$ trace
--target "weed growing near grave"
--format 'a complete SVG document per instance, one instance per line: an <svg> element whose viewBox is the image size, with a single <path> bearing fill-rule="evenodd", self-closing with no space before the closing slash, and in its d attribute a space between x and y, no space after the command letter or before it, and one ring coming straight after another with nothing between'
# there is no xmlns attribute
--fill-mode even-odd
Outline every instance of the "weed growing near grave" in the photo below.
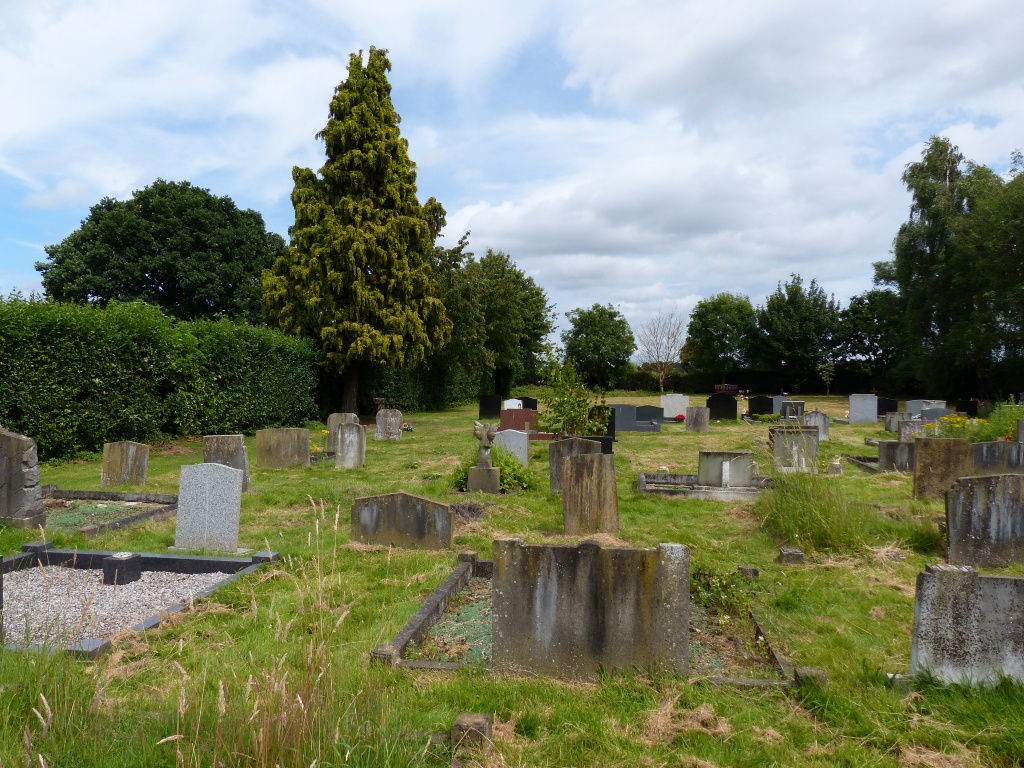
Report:
<svg viewBox="0 0 1024 768"><path fill-rule="evenodd" d="M535 488L538 482L528 469L521 464L514 454L499 445L491 448L491 457L493 466L501 468L499 483L501 493L509 493L520 490L529 490ZM475 455L464 460L453 472L451 478L451 488L460 491L467 491L468 476L470 468L476 465L477 459Z"/></svg>
<svg viewBox="0 0 1024 768"><path fill-rule="evenodd" d="M986 418L972 418L956 415L943 416L939 418L938 437L964 438L971 442L985 442L1003 440L1017 440L1017 419L1024 419L1024 404L1016 403L1012 398L1004 402L996 404Z"/></svg>

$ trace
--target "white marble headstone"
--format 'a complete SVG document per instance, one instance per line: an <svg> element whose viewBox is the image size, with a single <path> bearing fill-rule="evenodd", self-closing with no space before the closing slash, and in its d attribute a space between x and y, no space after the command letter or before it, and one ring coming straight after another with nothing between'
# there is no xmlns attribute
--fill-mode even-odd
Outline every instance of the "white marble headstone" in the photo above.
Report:
<svg viewBox="0 0 1024 768"><path fill-rule="evenodd" d="M493 445L503 447L514 455L524 467L528 466L528 459L529 437L527 432L515 430L503 430L496 433L494 440Z"/></svg>

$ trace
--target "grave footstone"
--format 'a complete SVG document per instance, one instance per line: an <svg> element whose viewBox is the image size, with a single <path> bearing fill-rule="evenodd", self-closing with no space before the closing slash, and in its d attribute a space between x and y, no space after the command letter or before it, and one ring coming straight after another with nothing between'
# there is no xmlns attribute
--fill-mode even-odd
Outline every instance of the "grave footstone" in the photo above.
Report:
<svg viewBox="0 0 1024 768"><path fill-rule="evenodd" d="M686 431L696 433L705 433L709 431L710 417L710 411L707 407L693 406L688 406L686 414Z"/></svg>
<svg viewBox="0 0 1024 768"><path fill-rule="evenodd" d="M479 420L499 419L501 408L501 397L498 395L480 395L479 400Z"/></svg>
<svg viewBox="0 0 1024 768"><path fill-rule="evenodd" d="M35 441L26 436L0 429L0 522L20 528L33 528L45 524L46 519L39 480L38 453Z"/></svg>
<svg viewBox="0 0 1024 768"><path fill-rule="evenodd" d="M663 419L670 422L676 421L678 416L685 415L686 410L689 406L689 396L678 394L664 394L660 396L660 405L663 411Z"/></svg>
<svg viewBox="0 0 1024 768"><path fill-rule="evenodd" d="M403 417L402 412L396 409L385 408L380 410L376 415L375 436L375 441L400 441L402 437L402 429Z"/></svg>
<svg viewBox="0 0 1024 768"><path fill-rule="evenodd" d="M748 487L752 486L755 467L753 453L748 451L699 451L697 485L727 488L732 487Z"/></svg>
<svg viewBox="0 0 1024 768"><path fill-rule="evenodd" d="M359 419L357 414L351 413L333 413L328 416L326 423L327 434L326 451L327 455L334 455L338 450L337 440L339 427L343 424L360 424Z"/></svg>
<svg viewBox="0 0 1024 768"><path fill-rule="evenodd" d="M261 468L310 467L310 445L309 430L300 428L277 428L256 431L256 440L257 466Z"/></svg>
<svg viewBox="0 0 1024 768"><path fill-rule="evenodd" d="M737 420L737 400L733 395L724 393L716 393L707 398L706 405L710 412L710 419L715 420Z"/></svg>
<svg viewBox="0 0 1024 768"><path fill-rule="evenodd" d="M755 396L748 399L748 410L750 415L770 415L776 412L774 409L774 399L767 396Z"/></svg>
<svg viewBox="0 0 1024 768"><path fill-rule="evenodd" d="M805 401L797 401L787 400L782 403L780 409L780 418L800 418L804 413L805 405Z"/></svg>
<svg viewBox="0 0 1024 768"><path fill-rule="evenodd" d="M880 396L877 399L877 417L885 417L887 414L898 411L898 401L894 399Z"/></svg>
<svg viewBox="0 0 1024 768"><path fill-rule="evenodd" d="M529 445L529 436L527 432L516 430L503 430L496 433L494 441L494 446L500 446L514 455L523 467L528 467Z"/></svg>
<svg viewBox="0 0 1024 768"><path fill-rule="evenodd" d="M175 548L229 552L237 552L243 477L243 471L219 464L182 465L180 476L175 537Z"/></svg>
<svg viewBox="0 0 1024 768"><path fill-rule="evenodd" d="M960 477L972 477L974 466L974 452L967 440L950 438L917 438L915 442L914 491L914 498L944 498L946 493Z"/></svg>
<svg viewBox="0 0 1024 768"><path fill-rule="evenodd" d="M872 394L853 394L849 396L849 424L876 424L878 419L877 404L877 396Z"/></svg>
<svg viewBox="0 0 1024 768"><path fill-rule="evenodd" d="M203 462L221 464L243 471L243 492L250 491L250 478L247 449L243 435L239 434L232 435L207 435L203 437Z"/></svg>
<svg viewBox="0 0 1024 768"><path fill-rule="evenodd" d="M148 473L148 459L150 446L132 441L104 443L101 473L101 486L106 487L124 485L146 485Z"/></svg>
<svg viewBox="0 0 1024 768"><path fill-rule="evenodd" d="M351 517L351 540L366 544L415 549L444 549L451 546L453 533L452 512L450 506L402 492L354 499Z"/></svg>
<svg viewBox="0 0 1024 768"><path fill-rule="evenodd" d="M567 535L581 535L595 533L618 533L619 523L614 457L598 453L570 455L564 462L562 473L562 500L564 531Z"/></svg>
<svg viewBox="0 0 1024 768"><path fill-rule="evenodd" d="M565 463L569 457L577 455L596 454L603 452L600 443L593 440L576 437L571 437L560 440L552 441L549 445L549 473L550 493L557 493L562 491L562 474Z"/></svg>
<svg viewBox="0 0 1024 768"><path fill-rule="evenodd" d="M779 426L769 428L769 439L772 449L774 465L777 470L784 472L817 472L817 456L819 448L818 431L816 427L787 426Z"/></svg>
<svg viewBox="0 0 1024 768"><path fill-rule="evenodd" d="M829 441L829 434L830 424L828 416L823 412L816 410L805 413L801 418L801 426L816 427L818 431L818 438L819 442Z"/></svg>
<svg viewBox="0 0 1024 768"><path fill-rule="evenodd" d="M367 428L359 423L342 423L337 428L336 436L335 469L356 469L364 466L367 440Z"/></svg>
<svg viewBox="0 0 1024 768"><path fill-rule="evenodd" d="M946 495L947 561L952 564L965 564L996 568L1024 562L1024 474L1001 474L978 477L958 478Z"/></svg>

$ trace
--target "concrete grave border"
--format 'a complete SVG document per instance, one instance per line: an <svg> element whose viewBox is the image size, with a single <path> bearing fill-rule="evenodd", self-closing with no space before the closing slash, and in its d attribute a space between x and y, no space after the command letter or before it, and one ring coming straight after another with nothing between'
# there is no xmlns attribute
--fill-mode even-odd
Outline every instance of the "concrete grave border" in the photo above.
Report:
<svg viewBox="0 0 1024 768"><path fill-rule="evenodd" d="M653 493L712 501L735 502L755 499L763 489L772 487L771 477L756 475L752 480L752 485L747 487L733 486L729 487L707 486L698 485L698 474L678 474L654 472L640 472L638 482L638 490L643 493Z"/></svg>
<svg viewBox="0 0 1024 768"><path fill-rule="evenodd" d="M260 551L247 558L147 553L132 553L140 555L142 571L164 571L189 574L221 572L226 577L212 586L195 594L194 599L209 597L213 592L247 574L254 573L265 563L278 561L278 552ZM2 563L2 574L41 565L65 566L81 570L102 570L104 559L121 553L111 551L55 549L50 542L34 542L22 545L22 553L4 557ZM74 645L63 648L53 648L41 645L25 647L7 644L5 649L16 651L42 651L51 652L64 651L78 657L95 659L111 649L110 638L84 638ZM183 603L176 603L130 627L129 631L142 632L157 627L165 616L185 611L188 606Z"/></svg>
<svg viewBox="0 0 1024 768"><path fill-rule="evenodd" d="M113 530L149 520L161 519L177 512L178 495L166 494L153 494L122 492L62 490L54 485L47 485L42 487L44 499L50 498L68 500L82 500L136 502L158 504L163 504L159 508L148 510L108 523L82 526L73 530L84 535L94 535L104 531Z"/></svg>

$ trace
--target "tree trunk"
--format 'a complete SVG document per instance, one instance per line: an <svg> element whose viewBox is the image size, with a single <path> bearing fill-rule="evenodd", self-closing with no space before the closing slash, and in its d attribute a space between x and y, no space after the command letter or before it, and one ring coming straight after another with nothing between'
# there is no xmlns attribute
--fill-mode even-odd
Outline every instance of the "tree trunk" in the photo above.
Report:
<svg viewBox="0 0 1024 768"><path fill-rule="evenodd" d="M350 366L344 370L342 377L342 393L341 412L358 414L358 404L357 400L359 375L355 366Z"/></svg>

